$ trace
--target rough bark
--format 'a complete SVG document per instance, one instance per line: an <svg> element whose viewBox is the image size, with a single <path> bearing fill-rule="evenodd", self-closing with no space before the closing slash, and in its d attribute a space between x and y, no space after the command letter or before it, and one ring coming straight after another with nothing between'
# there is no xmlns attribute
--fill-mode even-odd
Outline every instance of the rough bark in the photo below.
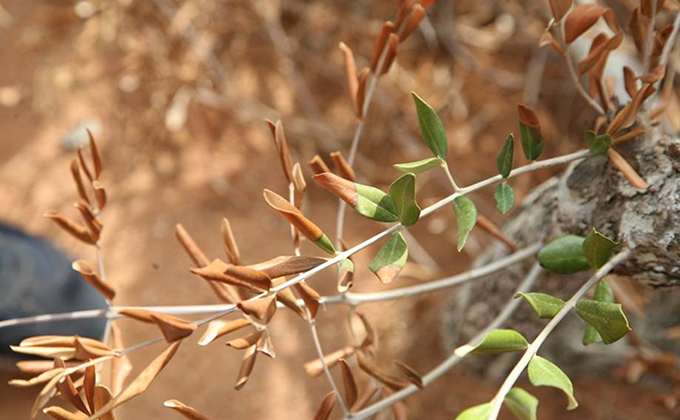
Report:
<svg viewBox="0 0 680 420"><path fill-rule="evenodd" d="M649 183L648 190L640 191L631 186L605 156L592 157L572 164L559 176L549 180L535 189L503 227L504 233L522 247L540 242L546 243L564 234L586 235L593 226L632 250L632 256L614 271L617 275L629 277L633 282L654 288L645 319L631 319L636 333L660 348L669 348L673 343L663 339L663 329L680 323L680 295L677 288L680 284L680 138L650 134L617 148ZM513 291L528 271L533 260L464 286L448 304L443 315L443 338L448 351L466 341L489 322L512 296ZM551 336L541 353L561 363L573 373L601 371L621 359L610 355L619 354L629 345L624 340L607 348L606 356L602 345L581 346L584 323L573 314ZM572 295L590 273L566 276L545 272L536 283L534 290L552 294L566 299ZM531 340L546 322L538 320L527 304L522 306L505 325L517 329ZM514 356L503 356L498 358L473 361L479 371L493 377L503 376ZM481 266L508 253L500 243L492 246L476 260L475 266Z"/></svg>

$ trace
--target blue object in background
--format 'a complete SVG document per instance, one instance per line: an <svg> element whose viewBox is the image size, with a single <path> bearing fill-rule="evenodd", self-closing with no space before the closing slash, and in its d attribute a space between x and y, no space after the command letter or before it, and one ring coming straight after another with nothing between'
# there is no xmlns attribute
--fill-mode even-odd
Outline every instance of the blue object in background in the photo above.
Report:
<svg viewBox="0 0 680 420"><path fill-rule="evenodd" d="M60 313L80 310L106 308L106 303L104 298L72 269L70 259L62 252L44 240L29 236L22 232L6 225L0 224L0 320L54 313ZM82 319L23 325L0 329L0 353L16 355L9 349L9 345L16 345L24 338L40 335L77 335L99 339L103 336L106 321L102 319Z"/></svg>

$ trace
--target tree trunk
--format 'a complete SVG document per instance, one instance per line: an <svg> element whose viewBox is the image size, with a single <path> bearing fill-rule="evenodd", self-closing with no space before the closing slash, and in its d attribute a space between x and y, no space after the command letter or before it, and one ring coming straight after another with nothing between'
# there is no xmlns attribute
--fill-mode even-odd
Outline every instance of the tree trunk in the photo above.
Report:
<svg viewBox="0 0 680 420"><path fill-rule="evenodd" d="M592 227L620 242L619 249L626 247L632 250L631 257L614 270L615 275L627 277L635 284L649 286L645 292L649 297L644 318L637 318L627 313L636 334L657 348L670 349L676 343L665 339L665 328L680 324L680 295L674 287L680 286L680 138L653 134L628 142L617 149L649 183L648 190L640 191L631 186L605 156L592 157L571 164L564 173L543 183L532 192L503 227L504 233L521 247L539 242L546 243L565 234L587 235ZM535 260L531 260L464 286L446 306L442 323L444 344L448 351L465 342L492 320L506 303ZM586 324L571 314L551 336L540 352L572 373L599 372L621 361L622 352L631 348L626 339L606 348L601 344L584 347L580 342ZM592 272L566 276L543 272L532 290L551 294L568 299ZM539 321L527 303L522 305L504 327L520 330L530 341L546 323ZM503 377L516 357L511 354L491 359L474 358L470 365L491 377ZM475 261L475 266L482 266L507 254L507 248L495 243Z"/></svg>

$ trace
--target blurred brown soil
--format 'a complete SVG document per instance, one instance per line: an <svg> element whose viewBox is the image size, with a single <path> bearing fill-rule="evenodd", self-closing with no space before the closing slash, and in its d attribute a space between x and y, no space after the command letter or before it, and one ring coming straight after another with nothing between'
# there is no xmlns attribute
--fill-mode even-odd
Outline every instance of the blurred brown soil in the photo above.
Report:
<svg viewBox="0 0 680 420"><path fill-rule="evenodd" d="M103 238L107 275L119 290L118 305L168 305L217 303L206 284L188 272L190 262L173 237L175 223L182 223L211 257L223 257L219 228L220 218L229 217L246 262L252 263L292 252L285 222L265 206L260 193L266 187L284 194L286 187L263 116L238 113L249 105L262 110L262 104L279 111L284 123L304 117L283 64L278 60L260 20L245 1L223 5L210 1L197 2L209 13L230 11L233 21L221 26L218 55L229 71L227 108L216 109L194 101L188 106L187 121L177 132L169 132L164 125L167 105L181 86L208 84L203 67L176 27L169 28L152 2L121 1L98 4L101 10L87 21L74 16L72 1L16 0L2 4L17 21L0 33L0 86L21 86L22 100L14 106L0 106L0 219L57 243L73 257L94 260L93 251L62 234L41 215L50 208L70 212L75 195L68 168L74 152L63 149L59 140L85 118L98 118L104 126L99 141L106 165L102 181L109 194ZM514 104L522 98L470 73L446 55L420 52L424 44L421 38L403 46L398 65L380 85L356 172L381 187L397 175L388 164L428 156L419 138L409 93L413 88L437 105L449 104L447 71L465 79L457 93L466 99L466 113L450 104L443 109L449 130L453 172L464 185L494 173L495 152L506 133L515 129ZM190 337L150 390L118 410L121 420L177 418L161 405L164 400L174 398L199 409L213 419L310 419L328 387L323 378L308 379L301 365L315 356L306 324L283 310L272 323L273 339L279 356L273 361L260 357L248 385L240 393L232 390L242 356L219 342L204 348ZM347 151L354 123L344 91L337 42L343 39L361 56L370 56L380 21L391 18L391 5L340 11L331 2L295 3L283 12L285 28L316 52L302 70L321 109L322 123L335 134L331 144ZM364 310L380 331L381 351L389 359L401 359L424 373L444 358L438 334L442 295L368 306ZM605 379L575 383L582 408L567 414L563 396L551 389L531 389L541 400L539 417L553 419L667 419L669 414L651 404L651 392ZM456 369L407 402L414 419L451 419L460 409L488 400L498 387ZM489 240L477 231L463 254L455 252L455 229L451 212L442 211L411 231L441 266L441 275L463 271L476 251ZM309 179L308 215L329 233L333 232L337 201L311 184L305 163L317 149L329 153L328 138L290 128L288 138ZM333 307L321 312L318 321L323 346L330 351L347 344L346 309ZM32 397L39 391L8 388L5 374L0 385L0 419L27 419ZM381 286L366 268L376 246L356 256L358 291L376 290ZM423 204L448 193L443 176L427 174L419 186ZM348 213L348 241L354 245L381 227ZM157 330L128 321L120 321L128 346L156 336ZM490 191L474 195L481 212L500 222ZM329 271L309 282L323 294L333 293L336 281ZM514 181L519 197L551 173L540 173ZM366 25L340 28L331 16L355 16L366 12ZM162 350L160 344L131 355L138 369ZM547 155L557 155L580 147L569 141L547 147ZM397 285L423 281L405 273ZM506 65L521 73L524 56ZM335 24L320 37L302 35ZM294 16L299 8L309 7L303 17ZM317 254L307 243L305 252Z"/></svg>

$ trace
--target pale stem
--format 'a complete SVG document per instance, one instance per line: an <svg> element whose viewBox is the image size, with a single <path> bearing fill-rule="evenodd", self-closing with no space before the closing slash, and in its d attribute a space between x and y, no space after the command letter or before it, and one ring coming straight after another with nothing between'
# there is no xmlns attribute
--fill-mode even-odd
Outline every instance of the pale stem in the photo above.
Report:
<svg viewBox="0 0 680 420"><path fill-rule="evenodd" d="M543 343L555 328L567 315L575 306L578 301L599 281L608 274L631 254L631 250L623 250L614 256L591 277L585 283L565 304L563 308L555 315L529 346L520 360L510 373L493 399L490 414L488 420L495 420L498 416L505 398L505 397L531 360L537 353Z"/></svg>
<svg viewBox="0 0 680 420"><path fill-rule="evenodd" d="M318 357L321 362L325 375L332 388L335 393L336 398L346 416L351 412L350 411L347 406L333 378L329 368L324 358L324 354L318 335L316 327L316 322L308 308L305 307L307 317L307 321L311 332L316 352Z"/></svg>
<svg viewBox="0 0 680 420"><path fill-rule="evenodd" d="M426 386L430 384L454 367L465 357L466 353L458 351L460 349L466 349L477 344L491 331L499 327L508 319L521 303L521 300L511 298L518 293L529 291L536 280L542 271L541 267L536 263L516 290L511 296L510 300L501 311L487 327L481 331L466 344L458 348L445 360L425 375L423 377L423 385ZM419 391L421 389L413 385L409 386L370 406L347 417L345 419L360 420L366 419Z"/></svg>
<svg viewBox="0 0 680 420"><path fill-rule="evenodd" d="M458 192L462 190L461 189L456 183L452 175L449 167L447 163L445 162L442 166L447 176L448 180L454 191L454 192Z"/></svg>
<svg viewBox="0 0 680 420"><path fill-rule="evenodd" d="M566 43L564 29L564 19L559 23L558 33L560 37L560 42L563 47L568 69L571 77L579 93L593 109L602 115L607 115L601 105L586 92L581 83L580 78L576 72L572 57L569 52L569 47Z"/></svg>
<svg viewBox="0 0 680 420"><path fill-rule="evenodd" d="M678 11L675 18L672 31L663 49L660 61L660 64L665 67L667 65L671 52L675 45L680 29L680 11Z"/></svg>

